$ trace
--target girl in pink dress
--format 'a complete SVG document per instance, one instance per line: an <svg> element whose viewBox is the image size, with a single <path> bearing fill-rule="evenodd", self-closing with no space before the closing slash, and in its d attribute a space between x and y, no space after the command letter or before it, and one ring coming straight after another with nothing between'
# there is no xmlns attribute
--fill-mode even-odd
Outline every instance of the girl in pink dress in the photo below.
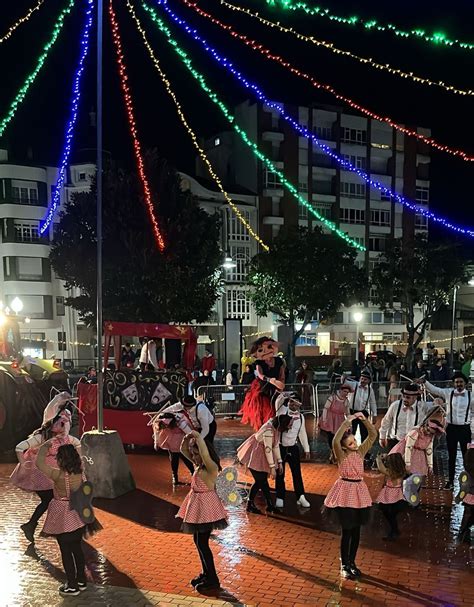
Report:
<svg viewBox="0 0 474 607"><path fill-rule="evenodd" d="M405 509L408 504L404 498L403 493L403 481L407 475L405 463L401 454L397 453L377 455L377 465L380 472L385 475L384 485L377 497L375 501L379 506L379 508L389 524L389 533L382 539L387 540L395 540L400 534L397 521L398 514Z"/></svg>
<svg viewBox="0 0 474 607"><path fill-rule="evenodd" d="M348 399L348 395L353 389L347 384L343 384L336 393L331 394L325 403L322 415L319 421L319 428L324 431L327 437L329 447L331 451L330 463L334 463L334 457L332 451L332 443L335 435L338 429L350 413L350 404Z"/></svg>
<svg viewBox="0 0 474 607"><path fill-rule="evenodd" d="M281 432L287 431L292 418L286 414L273 418L264 423L259 430L249 437L237 450L237 457L241 464L247 467L254 478L254 482L250 490L247 505L247 511L256 514L261 514L260 509L255 505L254 501L260 489L267 503L266 511L270 513L277 511L273 504L268 483L268 475L275 480L277 473L282 474L283 468L279 445Z"/></svg>
<svg viewBox="0 0 474 607"><path fill-rule="evenodd" d="M76 438L69 435L71 420L70 410L64 409L56 415L54 410L51 419L46 419L40 429L36 430L29 438L19 443L16 447L16 454L19 462L10 478L11 483L27 492L35 492L41 500L31 516L29 521L21 526L22 530L29 542L34 543L34 534L40 518L46 511L50 502L53 498L53 482L36 467L36 460L39 447L49 439L53 438L47 453L47 463L52 466L56 466L56 455L59 447L64 444L71 444L80 451L80 441ZM65 393L69 398L69 394Z"/></svg>
<svg viewBox="0 0 474 607"><path fill-rule="evenodd" d="M71 492L79 489L85 479L79 454L74 446L70 444L63 445L58 448L56 458L58 468L51 467L46 461L46 455L52 441L48 441L40 447L36 461L36 465L43 474L54 482L54 496L48 506L48 511L42 534L55 536L59 545L67 582L59 587L59 593L63 596L73 596L78 595L80 591L86 589L85 561L82 546L83 535L88 531L90 535L102 527L96 522L86 526L76 510L71 508L70 497Z"/></svg>
<svg viewBox="0 0 474 607"><path fill-rule="evenodd" d="M400 453L404 459L407 471L411 474L417 474L425 476L433 473L433 444L435 436L444 433L444 413L440 407L432 411L426 418L421 425L412 429L389 453Z"/></svg>
<svg viewBox="0 0 474 607"><path fill-rule="evenodd" d="M326 497L324 503L326 512L334 512L337 516L341 529L341 576L346 579L353 579L361 576L361 570L355 565L355 560L359 543L361 526L368 521L370 509L372 502L367 485L363 480L364 466L364 458L377 438L377 431L370 421L360 411L345 420L337 431L333 441L332 448L338 464L340 477L336 481ZM364 442L359 446L351 430L353 419L360 419L367 429L368 435Z"/></svg>
<svg viewBox="0 0 474 607"><path fill-rule="evenodd" d="M191 580L191 585L200 592L220 588L220 583L216 571L212 552L209 546L210 535L213 530L227 528L227 513L221 500L217 494L215 487L217 476L221 469L218 455L211 444L203 439L197 431L192 431L183 441L181 449L183 453L196 467L192 478L191 487L176 516L183 519L183 524L182 528L185 533L192 533L193 537L202 565L202 573Z"/></svg>

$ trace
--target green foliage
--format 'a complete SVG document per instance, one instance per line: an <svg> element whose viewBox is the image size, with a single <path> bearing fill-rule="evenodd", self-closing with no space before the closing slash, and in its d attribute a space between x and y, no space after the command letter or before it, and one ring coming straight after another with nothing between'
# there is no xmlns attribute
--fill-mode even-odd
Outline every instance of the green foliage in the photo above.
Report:
<svg viewBox="0 0 474 607"><path fill-rule="evenodd" d="M252 260L249 275L249 282L254 288L251 297L258 314L263 316L270 312L275 313L280 320L291 326L295 321L308 322L319 313L322 320L334 316L340 307L358 302L363 299L367 289L367 284L364 272L355 265L357 252L345 242L333 234L324 233L321 229L294 228L287 231L281 231L271 246L269 253L260 253Z"/></svg>
<svg viewBox="0 0 474 607"><path fill-rule="evenodd" d="M383 309L400 310L404 314L409 338L409 350L416 347L423 338L425 330L435 312L447 302L454 287L467 281L468 277L467 270L468 262L462 244L455 242L432 242L422 235L417 235L413 241L400 239L387 240L386 251L382 253L377 264L372 273L371 282L376 294L375 302ZM415 325L415 308L421 308L423 313L421 318Z"/></svg>
<svg viewBox="0 0 474 607"><path fill-rule="evenodd" d="M218 294L221 257L219 246L219 220L217 215L211 216L199 208L196 199L188 192L181 192L178 174L163 161L158 161L155 154L149 154L146 164L155 207L166 243L166 252L160 253L156 246L136 175L109 169L104 173L103 206L103 319L144 322L203 322L208 318ZM66 303L73 306L87 323L92 324L95 318L96 280L96 184L92 183L91 192L75 194L66 204L55 231L50 258L57 276L66 282L68 288L80 289L81 295L71 294Z"/></svg>

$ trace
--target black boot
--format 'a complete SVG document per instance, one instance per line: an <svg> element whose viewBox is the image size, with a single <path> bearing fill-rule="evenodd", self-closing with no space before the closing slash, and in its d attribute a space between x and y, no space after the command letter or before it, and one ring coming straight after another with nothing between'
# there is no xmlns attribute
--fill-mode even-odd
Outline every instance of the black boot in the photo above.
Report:
<svg viewBox="0 0 474 607"><path fill-rule="evenodd" d="M249 500L247 504L247 509L246 507L247 512L253 513L256 514L262 514L261 510L260 510L255 506L254 502Z"/></svg>
<svg viewBox="0 0 474 607"><path fill-rule="evenodd" d="M29 522L24 524L20 526L25 536L30 543L35 543L34 534L37 525L37 523L30 521Z"/></svg>
<svg viewBox="0 0 474 607"><path fill-rule="evenodd" d="M266 511L268 513L272 513L277 514L281 513L280 509L276 508L273 504L272 502L267 502Z"/></svg>

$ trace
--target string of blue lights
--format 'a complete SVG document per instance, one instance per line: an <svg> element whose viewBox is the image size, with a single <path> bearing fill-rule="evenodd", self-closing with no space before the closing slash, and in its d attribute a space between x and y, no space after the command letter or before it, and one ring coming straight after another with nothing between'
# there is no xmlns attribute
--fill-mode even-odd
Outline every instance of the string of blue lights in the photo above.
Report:
<svg viewBox="0 0 474 607"><path fill-rule="evenodd" d="M283 119L289 123L294 129L304 137L311 140L316 146L335 161L345 170L355 173L372 188L379 191L410 210L440 224L444 227L467 236L474 237L474 229L456 225L444 218L411 201L368 175L365 171L358 168L337 154L334 150L317 139L314 134L285 112L283 106L267 98L261 88L256 84L248 80L233 64L228 58L220 54L207 40L200 36L198 30L192 27L183 19L178 16L169 6L168 0L154 0L156 4L166 12L173 21L177 24L190 36L203 47L206 52L220 65L226 68L243 86L252 91L255 96L266 105L278 111ZM145 9L147 4L143 3Z"/></svg>
<svg viewBox="0 0 474 607"><path fill-rule="evenodd" d="M65 182L67 167L69 161L74 133L76 123L78 117L79 103L81 95L81 79L85 68L85 64L89 49L89 39L93 21L93 16L95 0L87 0L87 5L85 21L80 44L82 50L73 83L70 118L67 125L65 133L65 142L61 161L55 186L52 194L51 201L44 218L40 225L39 233L44 234L53 220L56 211L59 205L61 193Z"/></svg>

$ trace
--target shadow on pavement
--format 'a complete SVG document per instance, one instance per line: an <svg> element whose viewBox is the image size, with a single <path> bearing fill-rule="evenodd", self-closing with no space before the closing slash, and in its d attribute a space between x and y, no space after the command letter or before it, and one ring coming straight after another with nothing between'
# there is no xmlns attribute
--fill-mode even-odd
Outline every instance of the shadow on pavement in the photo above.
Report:
<svg viewBox="0 0 474 607"><path fill-rule="evenodd" d="M178 511L178 507L171 503L154 495L139 489L133 491L112 500L101 498L94 499L94 506L109 513L117 516L154 529L170 533L179 532L181 528L181 520L174 518Z"/></svg>

